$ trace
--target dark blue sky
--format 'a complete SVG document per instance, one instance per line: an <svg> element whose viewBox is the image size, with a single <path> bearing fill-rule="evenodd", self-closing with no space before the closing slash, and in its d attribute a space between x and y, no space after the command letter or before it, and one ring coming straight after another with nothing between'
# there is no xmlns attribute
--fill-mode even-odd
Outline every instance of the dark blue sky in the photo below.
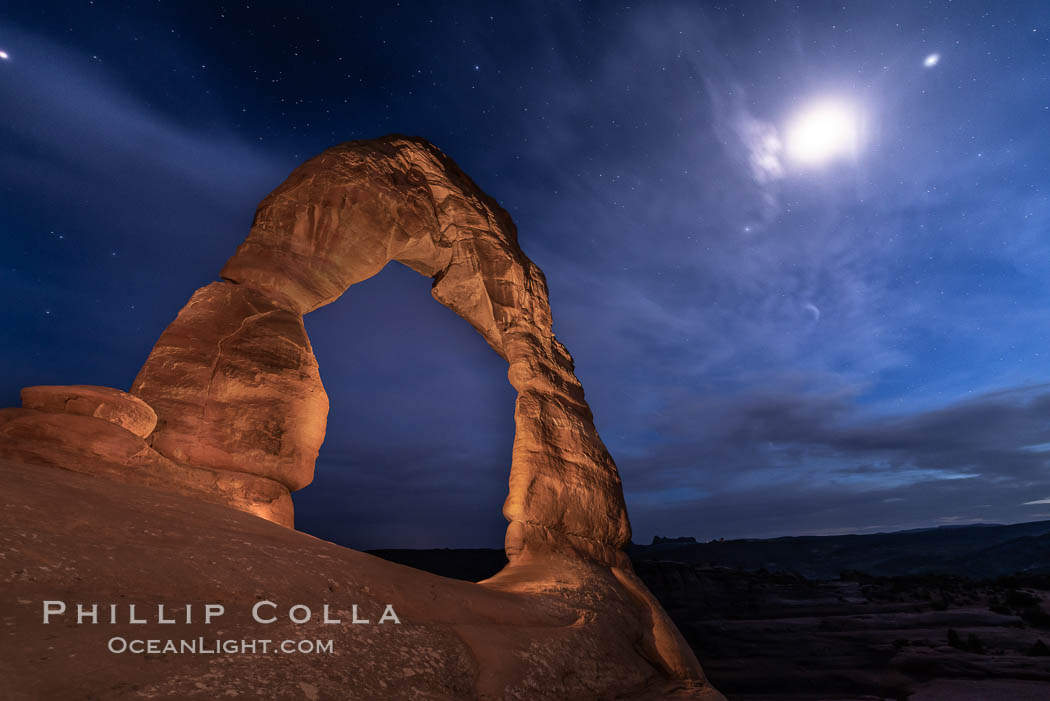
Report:
<svg viewBox="0 0 1050 701"><path fill-rule="evenodd" d="M22 385L87 383L127 388L158 335L196 288L211 281L247 232L256 204L300 162L337 142L399 132L427 137L448 153L517 219L522 247L549 277L556 332L573 354L601 434L620 467L637 542L657 534L738 537L881 530L980 521L1012 522L1050 517L1050 4L1025 2L476 3L269 4L31 2L8 4L0 20L0 185L2 329L0 405L15 405ZM306 319L333 408L314 484L295 495L300 528L356 547L489 546L502 543L501 507L509 471L513 397L502 362L472 329L429 297L429 281L395 264ZM805 163L793 149L792 124L811 104L831 101L851 111L857 135L851 151L821 164Z"/></svg>

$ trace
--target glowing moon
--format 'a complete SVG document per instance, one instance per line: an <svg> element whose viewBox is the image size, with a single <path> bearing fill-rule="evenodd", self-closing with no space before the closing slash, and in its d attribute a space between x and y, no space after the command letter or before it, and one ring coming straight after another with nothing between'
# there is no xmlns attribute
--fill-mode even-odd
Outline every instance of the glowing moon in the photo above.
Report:
<svg viewBox="0 0 1050 701"><path fill-rule="evenodd" d="M923 64L925 68L930 68L936 66L939 62L941 57L939 53L932 53L925 57Z"/></svg>
<svg viewBox="0 0 1050 701"><path fill-rule="evenodd" d="M0 50L0 60L8 60L9 58L9 54L5 51Z"/></svg>
<svg viewBox="0 0 1050 701"><path fill-rule="evenodd" d="M820 102L810 106L797 115L787 128L786 135L786 152L793 160L806 165L818 165L839 157L852 155L856 153L858 138L858 121L856 115L847 105L834 102Z"/></svg>

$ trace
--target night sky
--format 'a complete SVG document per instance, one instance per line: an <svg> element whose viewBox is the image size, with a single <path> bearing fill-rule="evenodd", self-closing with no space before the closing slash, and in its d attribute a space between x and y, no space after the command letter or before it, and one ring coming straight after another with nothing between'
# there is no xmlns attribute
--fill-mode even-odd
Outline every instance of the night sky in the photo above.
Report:
<svg viewBox="0 0 1050 701"><path fill-rule="evenodd" d="M0 19L0 229L2 233L0 406L18 406L18 389L33 384L99 384L127 389L160 333L195 289L211 281L248 231L256 204L300 163L335 143L395 132L423 136L444 150L517 220L522 248L548 275L556 333L573 354L600 432L620 468L637 543L658 535L709 538L860 532L979 522L1050 519L1050 4L1046 2L766 2L734 3L309 3L45 2L7 3ZM501 546L515 400L503 363L470 326L429 297L430 280L396 264L305 319L332 405L314 484L295 494L298 528L355 547Z"/></svg>

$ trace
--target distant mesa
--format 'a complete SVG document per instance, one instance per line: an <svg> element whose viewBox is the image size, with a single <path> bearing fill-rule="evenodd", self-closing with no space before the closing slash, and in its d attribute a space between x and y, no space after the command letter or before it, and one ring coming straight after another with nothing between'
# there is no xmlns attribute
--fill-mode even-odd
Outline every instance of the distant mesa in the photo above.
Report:
<svg viewBox="0 0 1050 701"><path fill-rule="evenodd" d="M436 655L467 645L474 663L447 672L483 698L627 698L660 682L675 684L677 698L722 698L708 684L690 647L636 574L622 548L632 536L617 468L596 430L569 352L554 336L545 275L521 250L512 218L436 147L419 138L393 136L338 145L305 163L259 204L249 236L221 270L221 279L197 290L162 334L127 393L102 387L66 386L25 388L21 408L0 410L0 457L23 465L93 474L123 483L235 508L290 528L294 525L291 492L309 484L326 430L328 402L302 316L333 301L395 260L433 279L432 297L468 321L508 364L508 379L518 392L508 495L505 501L507 568L479 585L457 583L475 594L449 597L440 616L423 615ZM204 525L241 532L246 551L262 550L262 532L238 521L219 527L215 513L201 507L193 520L175 519L171 536L202 548ZM367 585L371 591L443 591L451 585L414 570L391 565ZM405 677L398 694L448 698L448 691ZM546 622L512 616L500 621L503 605L552 612ZM161 558L157 562L113 564L113 578L125 567L179 567ZM141 521L143 511L123 511L118 503L109 517ZM304 536L293 534L272 540L308 550ZM536 686L524 667L542 666L546 685ZM35 579L37 588L60 587L54 572ZM591 649L599 674L576 658ZM65 589L89 586L88 578L60 583ZM41 475L55 492L62 484ZM62 511L53 523L78 515ZM190 675L194 661L179 660Z"/></svg>
<svg viewBox="0 0 1050 701"><path fill-rule="evenodd" d="M695 537L690 536L668 537L654 536L651 545L676 544L694 544L697 542Z"/></svg>
<svg viewBox="0 0 1050 701"><path fill-rule="evenodd" d="M761 539L714 540L703 543L674 544L663 539L650 545L631 545L627 550L634 561L652 559L683 562L701 566L725 567L795 574L817 580L834 579L846 572L859 572L869 576L920 576L929 574L962 576L974 579L992 578L1022 573L1029 575L1050 575L1050 520L1006 525L984 523L913 529L882 533L823 536L795 536Z"/></svg>

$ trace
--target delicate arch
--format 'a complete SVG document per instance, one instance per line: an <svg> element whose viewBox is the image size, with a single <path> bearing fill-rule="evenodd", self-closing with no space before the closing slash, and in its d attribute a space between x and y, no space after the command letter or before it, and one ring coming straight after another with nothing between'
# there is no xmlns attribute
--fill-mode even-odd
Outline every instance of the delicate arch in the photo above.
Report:
<svg viewBox="0 0 1050 701"><path fill-rule="evenodd" d="M157 452L180 462L255 475L296 490L309 483L324 434L328 404L301 316L336 299L354 284L373 276L394 259L433 279L432 296L468 321L509 364L508 377L517 392L514 442L508 495L502 511L509 522L505 546L512 561L529 551L577 553L612 565L626 562L621 547L631 538L617 468L597 433L569 353L554 336L545 277L518 246L516 229L509 215L437 148L419 138L393 136L338 145L305 163L259 205L250 234L220 273L223 280L199 289L159 339L131 389L157 411L158 425L150 440Z"/></svg>

